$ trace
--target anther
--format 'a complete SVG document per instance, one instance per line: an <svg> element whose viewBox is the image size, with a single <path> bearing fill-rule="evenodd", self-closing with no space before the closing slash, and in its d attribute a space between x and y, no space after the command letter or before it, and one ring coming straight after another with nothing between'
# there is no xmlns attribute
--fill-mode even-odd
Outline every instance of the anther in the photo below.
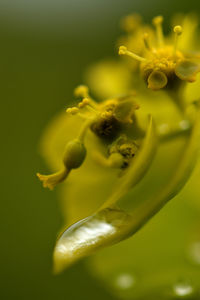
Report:
<svg viewBox="0 0 200 300"><path fill-rule="evenodd" d="M152 19L154 20L152 22L153 24L156 28L156 29L158 44L161 48L162 47L164 43L163 32L162 25L163 21L163 17L162 16L158 16Z"/></svg>
<svg viewBox="0 0 200 300"><path fill-rule="evenodd" d="M89 90L87 86L85 85L79 85L79 86L75 88L74 93L75 97L88 97L89 93Z"/></svg>
<svg viewBox="0 0 200 300"><path fill-rule="evenodd" d="M173 30L175 34L174 48L173 52L173 56L176 56L177 46L178 42L178 38L182 33L182 27L178 25L174 27Z"/></svg>
<svg viewBox="0 0 200 300"><path fill-rule="evenodd" d="M146 61L146 59L140 56L139 56L132 52L127 50L128 49L124 46L120 46L119 49L119 50L118 54L121 55L126 55L138 61L142 62Z"/></svg>
<svg viewBox="0 0 200 300"><path fill-rule="evenodd" d="M69 108L65 111L68 113L74 115L78 113L79 111L80 110L76 107L71 107L73 108Z"/></svg>
<svg viewBox="0 0 200 300"><path fill-rule="evenodd" d="M79 108L82 108L90 104L90 99L89 98L85 98L78 104Z"/></svg>
<svg viewBox="0 0 200 300"><path fill-rule="evenodd" d="M182 33L182 26L176 25L178 26L175 26L173 30L174 30L174 31L177 35L181 35Z"/></svg>

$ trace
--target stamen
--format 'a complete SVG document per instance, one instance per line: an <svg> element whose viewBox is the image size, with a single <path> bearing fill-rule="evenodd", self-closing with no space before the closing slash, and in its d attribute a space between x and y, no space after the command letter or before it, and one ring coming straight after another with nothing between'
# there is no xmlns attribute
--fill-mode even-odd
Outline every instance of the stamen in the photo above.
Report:
<svg viewBox="0 0 200 300"><path fill-rule="evenodd" d="M99 113L98 110L97 110L90 105L87 105L86 107L88 110L96 115L100 114Z"/></svg>
<svg viewBox="0 0 200 300"><path fill-rule="evenodd" d="M133 52L126 50L128 49L124 46L120 46L119 49L119 50L118 54L121 55L126 55L138 61L142 62L146 61L146 59L133 53Z"/></svg>
<svg viewBox="0 0 200 300"><path fill-rule="evenodd" d="M80 110L76 107L71 107L73 108L69 108L65 111L69 114L74 115L78 113L79 111Z"/></svg>
<svg viewBox="0 0 200 300"><path fill-rule="evenodd" d="M50 188L48 189L53 190L55 186L59 183L63 182L67 177L70 171L70 169L65 168L56 173L49 175L43 175L39 173L36 174L40 181L42 181L44 189L45 188Z"/></svg>
<svg viewBox="0 0 200 300"><path fill-rule="evenodd" d="M77 116L78 116L84 120L88 120L89 118L89 117L81 113L78 113Z"/></svg>
<svg viewBox="0 0 200 300"><path fill-rule="evenodd" d="M152 21L154 26L156 27L157 38L159 47L162 47L164 44L163 30L162 28L163 18L162 16L158 16L152 19L154 20Z"/></svg>
<svg viewBox="0 0 200 300"><path fill-rule="evenodd" d="M75 88L74 93L75 96L78 97L84 97L84 98L89 96L89 90L87 86L85 85L79 85L79 86Z"/></svg>
<svg viewBox="0 0 200 300"><path fill-rule="evenodd" d="M79 108L83 108L90 104L90 99L89 98L85 98L78 104Z"/></svg>
<svg viewBox="0 0 200 300"><path fill-rule="evenodd" d="M84 142L84 139L86 135L87 131L94 121L94 119L89 119L85 121L79 133L78 139L82 142Z"/></svg>
<svg viewBox="0 0 200 300"><path fill-rule="evenodd" d="M149 38L149 34L148 33L144 33L143 37L144 43L145 46L147 50L152 51L152 48L150 44Z"/></svg>
<svg viewBox="0 0 200 300"><path fill-rule="evenodd" d="M85 107L90 111L96 114L97 114L97 110L93 107L93 103L90 101L92 101L91 99L87 97L88 98L84 98L78 105L78 109L77 107L74 107L66 109L66 111L68 114L75 115L79 113L79 110Z"/></svg>
<svg viewBox="0 0 200 300"><path fill-rule="evenodd" d="M173 30L175 34L174 48L173 52L173 56L176 56L177 47L178 43L178 39L179 37L182 33L182 27L178 25L176 26L175 26Z"/></svg>
<svg viewBox="0 0 200 300"><path fill-rule="evenodd" d="M112 117L113 116L112 112L106 111L101 113L101 117L104 118L108 119Z"/></svg>

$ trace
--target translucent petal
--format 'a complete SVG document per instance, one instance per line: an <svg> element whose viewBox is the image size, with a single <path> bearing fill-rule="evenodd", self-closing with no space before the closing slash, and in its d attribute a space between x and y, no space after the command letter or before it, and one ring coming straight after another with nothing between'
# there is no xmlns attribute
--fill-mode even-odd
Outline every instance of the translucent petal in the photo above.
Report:
<svg viewBox="0 0 200 300"><path fill-rule="evenodd" d="M127 170L123 177L117 181L112 194L107 201L103 204L103 207L111 206L112 204L116 204L119 199L123 196L141 180L145 175L149 168L156 153L157 139L155 125L150 115L149 122L147 132L141 147L136 155L132 161L130 166Z"/></svg>
<svg viewBox="0 0 200 300"><path fill-rule="evenodd" d="M80 169L78 169L71 173L67 181L61 184L59 188L61 195L60 199L61 211L64 218L64 225L70 225L94 213L110 195L118 175L118 170L103 168L94 161L92 153L95 148L102 153L107 153L104 145L89 131L86 140L86 145L88 154L86 160ZM59 169L62 163L62 154L65 147L65 143L77 136L83 121L77 116L71 117L64 112L59 114L52 120L44 131L40 145L40 150L49 167L54 171ZM179 120L180 117L173 104L163 92L156 93L149 91L149 95L140 96L137 101L142 108L138 113L139 115L139 126L145 130L147 125L147 113L152 113L156 121L157 125L162 124L171 124L175 120ZM169 150L166 146L161 150L166 152L166 156L165 161L168 160L168 156L171 150ZM176 144L179 148L180 139L173 143L173 150ZM170 162L169 168L173 168L173 163ZM176 152L174 152L175 161L176 159ZM152 181L149 185L153 187Z"/></svg>
<svg viewBox="0 0 200 300"><path fill-rule="evenodd" d="M200 119L198 114L196 122L187 143L187 147L183 153L176 167L176 171L165 186L157 191L156 191L155 195L150 195L143 201L131 201L132 203L127 210L115 208L116 203L118 207L122 207L124 203L119 201L114 196L115 203L109 201L102 207L108 207L102 209L95 214L87 218L76 223L64 232L59 239L56 245L54 255L55 271L60 272L66 267L83 257L87 256L101 248L120 241L130 236L143 226L163 205L177 194L186 182L193 168L197 156L197 152L199 148L200 132ZM128 176L121 183L123 188L122 191L130 186L131 178L134 183L134 176L131 172L132 177ZM149 133L147 133L146 141L149 141ZM119 196L123 196L123 193L119 189Z"/></svg>
<svg viewBox="0 0 200 300"><path fill-rule="evenodd" d="M152 294L152 300L157 296L166 299L171 298L169 293L181 277L190 280L195 291L200 288L200 284L198 279L200 275L200 270L186 263L186 252L189 247L189 238L194 229L199 233L199 214L188 204L187 195L185 195L184 191L169 205L152 219L151 222L132 238L112 247L104 249L88 260L91 272L97 277L104 281L106 286L118 297L128 299L142 299ZM171 198L183 185L186 181L192 169L198 149L200 129L199 113L192 135L186 144L185 152L178 164L172 161L175 166L176 173L168 178L168 184L156 196L163 198ZM141 211L135 210L132 220L137 219L141 212L145 212L145 205ZM149 201L154 205L154 200L158 199L150 197ZM147 181L142 184L143 190L145 186L148 190ZM171 163L168 155L166 167ZM158 166L158 160L156 160L153 167ZM137 195L132 193L133 201ZM160 170L160 174L164 177L164 172ZM159 287L161 294L157 295ZM148 176L152 178L152 171ZM138 203L144 200L142 197ZM159 168L163 167L161 162ZM155 175L153 179L155 182ZM146 206L148 207L147 201Z"/></svg>
<svg viewBox="0 0 200 300"><path fill-rule="evenodd" d="M54 255L55 271L59 272L72 263L81 258L87 256L91 253L105 246L119 241L129 235L129 223L131 222L130 217L125 211L113 208L115 205L118 199L140 180L145 174L150 165L154 155L156 142L155 133L155 128L152 122L152 118L150 118L148 130L139 155L135 157L127 172L123 177L119 179L113 193L114 199L112 195L99 211L99 212L76 223L67 229L60 237L56 245Z"/></svg>
<svg viewBox="0 0 200 300"><path fill-rule="evenodd" d="M167 84L168 80L166 76L163 72L157 71L153 71L148 78L148 88L152 89L153 90L158 90L164 88Z"/></svg>
<svg viewBox="0 0 200 300"><path fill-rule="evenodd" d="M192 82L196 80L196 75L200 70L200 64L189 60L185 60L181 61L176 65L175 70L176 75L182 80L189 81L187 82Z"/></svg>
<svg viewBox="0 0 200 300"><path fill-rule="evenodd" d="M189 104L195 100L199 99L200 90L199 86L200 88L200 74L198 73L196 77L196 78L195 82L189 83L191 84L186 85L185 92L185 98Z"/></svg>

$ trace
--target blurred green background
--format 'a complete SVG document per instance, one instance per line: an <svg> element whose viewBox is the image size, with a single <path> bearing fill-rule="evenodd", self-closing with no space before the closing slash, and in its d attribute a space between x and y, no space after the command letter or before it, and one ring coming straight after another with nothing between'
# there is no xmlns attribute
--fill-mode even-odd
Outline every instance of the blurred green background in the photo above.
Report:
<svg viewBox="0 0 200 300"><path fill-rule="evenodd" d="M67 299L71 300L82 299L113 299L87 272L82 262L55 278L51 273L52 265L52 254L56 235L62 223L57 197L57 191L50 192L42 188L35 175L37 170L48 170L37 151L39 138L43 129L51 118L59 111L65 108L72 99L73 88L82 82L82 74L87 66L100 59L115 55L114 50L115 41L119 33L118 23L121 16L135 11L141 13L148 22L156 14L163 14L167 21L170 16L177 12L200 12L200 2L193 0L189 1L165 0L160 1L154 0L64 0L0 0L0 13L1 107L1 206L0 289L0 299Z"/></svg>

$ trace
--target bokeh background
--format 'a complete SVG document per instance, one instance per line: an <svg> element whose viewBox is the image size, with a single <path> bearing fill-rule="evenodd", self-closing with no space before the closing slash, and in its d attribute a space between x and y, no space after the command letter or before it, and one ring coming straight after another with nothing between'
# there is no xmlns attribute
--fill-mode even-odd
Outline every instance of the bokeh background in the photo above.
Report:
<svg viewBox="0 0 200 300"><path fill-rule="evenodd" d="M51 0L0 0L0 32L1 116L0 120L1 140L1 199L0 220L1 224L0 269L0 298L5 300L10 299L57 299L61 300L94 299L113 299L102 286L89 275L82 261L57 277L52 275L52 253L57 233L62 223L57 197L57 191L50 192L42 188L35 175L38 170L44 170L46 166L38 154L38 142L43 129L51 118L70 103L74 87L83 81L82 74L87 66L105 57L110 57L116 54L114 50L115 41L119 33L119 18L134 11L141 13L148 22L156 14L164 14L167 23L170 16L177 12L185 12L194 11L200 15L200 2L196 0L185 1L166 0Z"/></svg>

